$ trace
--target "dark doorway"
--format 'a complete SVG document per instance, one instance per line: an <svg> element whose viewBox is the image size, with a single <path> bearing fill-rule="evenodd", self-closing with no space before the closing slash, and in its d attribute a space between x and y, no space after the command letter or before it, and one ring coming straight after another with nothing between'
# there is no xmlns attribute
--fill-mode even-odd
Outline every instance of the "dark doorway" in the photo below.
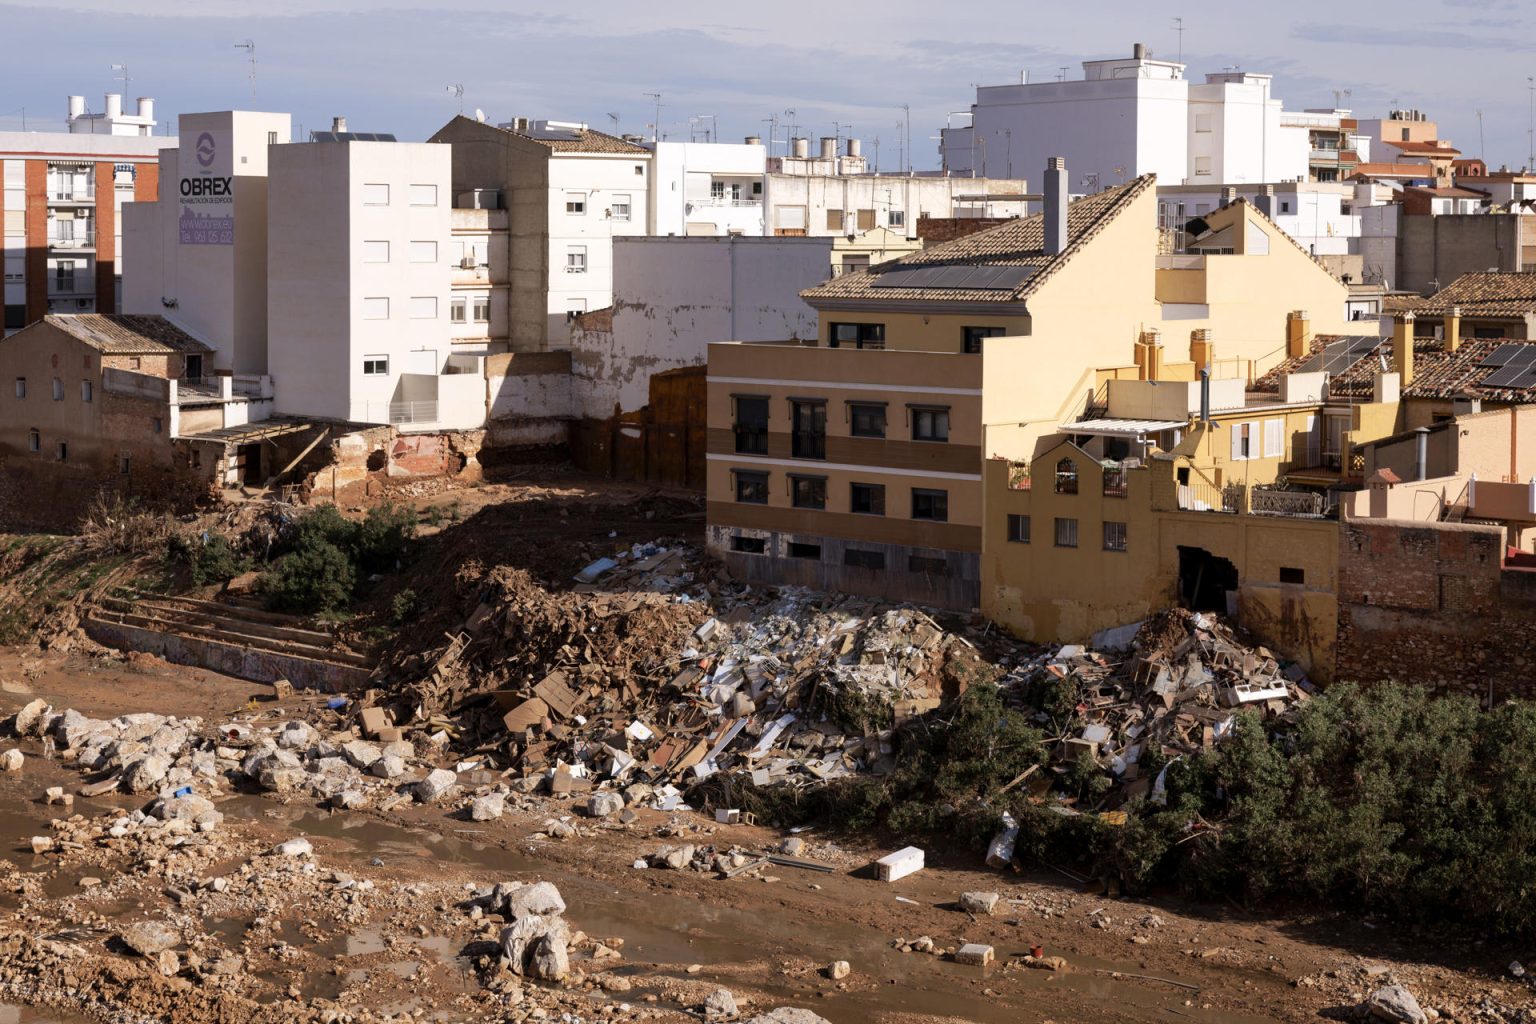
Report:
<svg viewBox="0 0 1536 1024"><path fill-rule="evenodd" d="M1194 611L1210 611L1225 615L1228 611L1227 593L1238 589L1239 579L1237 569L1230 561L1213 555L1204 549L1179 546L1179 596L1185 606Z"/></svg>
<svg viewBox="0 0 1536 1024"><path fill-rule="evenodd" d="M258 443L244 444L239 447L239 454L241 465L241 481L248 486L259 486L263 483L261 445Z"/></svg>

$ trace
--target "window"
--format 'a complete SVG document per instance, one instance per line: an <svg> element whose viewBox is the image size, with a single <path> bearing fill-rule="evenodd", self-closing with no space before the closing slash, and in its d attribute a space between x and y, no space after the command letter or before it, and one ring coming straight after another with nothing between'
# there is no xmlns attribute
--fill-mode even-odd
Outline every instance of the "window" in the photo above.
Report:
<svg viewBox="0 0 1536 1024"><path fill-rule="evenodd" d="M158 434L163 433L163 420L159 417L154 417L152 421L152 427L153 433Z"/></svg>
<svg viewBox="0 0 1536 1024"><path fill-rule="evenodd" d="M390 256L390 243L386 240L364 240L363 245L363 263L388 263Z"/></svg>
<svg viewBox="0 0 1536 1024"><path fill-rule="evenodd" d="M39 453L41 448L41 442L40 431L33 429L28 432L28 452L35 454Z"/></svg>
<svg viewBox="0 0 1536 1024"><path fill-rule="evenodd" d="M119 454L119 471L121 475L126 476L130 475L130 469L131 457L127 454Z"/></svg>
<svg viewBox="0 0 1536 1024"><path fill-rule="evenodd" d="M989 337L1000 336L1004 334L1004 328L996 326L966 326L962 328L963 352L969 354L979 354L982 350L982 339Z"/></svg>
<svg viewBox="0 0 1536 1024"><path fill-rule="evenodd" d="M904 227L905 221L905 212L902 210L890 210L888 214L888 225L893 228Z"/></svg>
<svg viewBox="0 0 1536 1024"><path fill-rule="evenodd" d="M913 488L912 493L912 519L942 522L947 521L947 490Z"/></svg>
<svg viewBox="0 0 1536 1024"><path fill-rule="evenodd" d="M278 144L278 132L274 131L267 131L267 143L269 146Z"/></svg>
<svg viewBox="0 0 1536 1024"><path fill-rule="evenodd" d="M567 273L585 273L587 269L587 251L585 246L570 246L567 251L566 268Z"/></svg>
<svg viewBox="0 0 1536 1024"><path fill-rule="evenodd" d="M410 318L415 319L436 319L438 314L438 299L434 296L415 296L410 299Z"/></svg>
<svg viewBox="0 0 1536 1024"><path fill-rule="evenodd" d="M19 377L15 379L15 398L22 399L26 398L27 392L27 382L25 377Z"/></svg>
<svg viewBox="0 0 1536 1024"><path fill-rule="evenodd" d="M362 315L364 319L379 320L385 320L389 318L389 299L385 297L367 297L362 300Z"/></svg>
<svg viewBox="0 0 1536 1024"><path fill-rule="evenodd" d="M850 431L853 436L883 438L886 434L886 407L882 404L853 404L850 408Z"/></svg>
<svg viewBox="0 0 1536 1024"><path fill-rule="evenodd" d="M826 407L824 401L794 401L792 405L792 456L796 458L824 459L826 455L825 449L826 435Z"/></svg>
<svg viewBox="0 0 1536 1024"><path fill-rule="evenodd" d="M1284 449L1284 419L1269 419L1264 422L1264 454L1265 458L1278 457L1283 457Z"/></svg>
<svg viewBox="0 0 1536 1024"><path fill-rule="evenodd" d="M793 506L799 508L824 509L826 504L826 477L790 476L792 502Z"/></svg>
<svg viewBox="0 0 1536 1024"><path fill-rule="evenodd" d="M941 576L948 575L948 561L942 557L914 555L909 555L908 562L908 568L910 572Z"/></svg>
<svg viewBox="0 0 1536 1024"><path fill-rule="evenodd" d="M1401 141L1410 141L1410 129L1404 127L1401 131Z"/></svg>
<svg viewBox="0 0 1536 1024"><path fill-rule="evenodd" d="M826 230L837 232L841 232L843 228L844 217L842 209L829 209L826 210Z"/></svg>
<svg viewBox="0 0 1536 1024"><path fill-rule="evenodd" d="M1253 424L1247 422L1231 424L1231 460L1240 461L1255 457L1256 452L1252 446L1253 436Z"/></svg>
<svg viewBox="0 0 1536 1024"><path fill-rule="evenodd" d="M634 167L634 171L635 175L639 176L643 176L644 172L644 165L640 164L636 164Z"/></svg>
<svg viewBox="0 0 1536 1024"><path fill-rule="evenodd" d="M363 361L363 375L368 376L387 376L389 372L389 360L387 355L365 355Z"/></svg>
<svg viewBox="0 0 1536 1024"><path fill-rule="evenodd" d="M1103 546L1105 551L1122 552L1126 551L1126 523L1106 521L1103 524Z"/></svg>
<svg viewBox="0 0 1536 1024"><path fill-rule="evenodd" d="M1078 547L1078 520L1069 518L1058 518L1054 519L1055 527L1055 546L1059 547L1074 548Z"/></svg>
<svg viewBox="0 0 1536 1024"><path fill-rule="evenodd" d="M1008 542L1028 544L1030 540L1030 531L1031 521L1029 515L1009 514L1007 518Z"/></svg>
<svg viewBox="0 0 1536 1024"><path fill-rule="evenodd" d="M55 377L52 381L52 396L54 401L62 401L64 398L64 389L62 379Z"/></svg>
<svg viewBox="0 0 1536 1024"><path fill-rule="evenodd" d="M735 396L736 419L734 428L736 440L735 451L739 453L767 455L768 449L768 437L769 399L764 397Z"/></svg>
<svg viewBox="0 0 1536 1024"><path fill-rule="evenodd" d="M1212 131L1213 115L1209 113L1198 113L1195 118L1195 131L1198 133L1209 133Z"/></svg>
<svg viewBox="0 0 1536 1024"><path fill-rule="evenodd" d="M1127 497L1127 481L1125 470L1119 467L1111 468L1107 466L1103 468L1102 487L1103 496L1123 498Z"/></svg>
<svg viewBox="0 0 1536 1024"><path fill-rule="evenodd" d="M945 408L915 408L911 409L912 439L922 441L948 442L949 437L949 409Z"/></svg>
<svg viewBox="0 0 1536 1024"><path fill-rule="evenodd" d="M81 401L85 403L90 403L93 399L93 385L92 381L86 380L81 380Z"/></svg>
<svg viewBox="0 0 1536 1024"><path fill-rule="evenodd" d="M450 322L461 324L466 322L467 314L467 298L460 296L451 298L450 303Z"/></svg>
<svg viewBox="0 0 1536 1024"><path fill-rule="evenodd" d="M732 536L731 541L731 549L736 552L755 554L764 554L766 549L765 539L761 538L738 536Z"/></svg>
<svg viewBox="0 0 1536 1024"><path fill-rule="evenodd" d="M1211 175L1211 158L1208 156L1197 156L1195 159L1195 171L1196 175Z"/></svg>
<svg viewBox="0 0 1536 1024"><path fill-rule="evenodd" d="M740 503L768 504L768 474L764 472L750 472L738 470L734 472L735 478L736 501Z"/></svg>
<svg viewBox="0 0 1536 1024"><path fill-rule="evenodd" d="M787 542L787 556L792 558L820 561L821 557L822 545L809 543L793 542Z"/></svg>
<svg viewBox="0 0 1536 1024"><path fill-rule="evenodd" d="M877 551L868 551L850 548L844 550L844 562L845 566L874 570L885 570L885 557L883 552Z"/></svg>
<svg viewBox="0 0 1536 1024"><path fill-rule="evenodd" d="M390 185L381 183L365 183L362 187L362 200L364 205L388 205L390 201Z"/></svg>
<svg viewBox="0 0 1536 1024"><path fill-rule="evenodd" d="M1062 494L1078 494L1078 474L1075 461L1069 458L1064 458L1058 462L1055 475L1055 493Z"/></svg>
<svg viewBox="0 0 1536 1024"><path fill-rule="evenodd" d="M411 241L409 247L409 260L413 263L419 263L432 264L438 262L438 245L436 241L429 240L425 241Z"/></svg>
<svg viewBox="0 0 1536 1024"><path fill-rule="evenodd" d="M438 202L438 186L434 184L411 184L410 189L410 206L425 206L429 207L436 206Z"/></svg>
<svg viewBox="0 0 1536 1024"><path fill-rule="evenodd" d="M862 232L872 230L875 226L875 209L861 209L857 211L857 229Z"/></svg>
<svg viewBox="0 0 1536 1024"><path fill-rule="evenodd" d="M1305 570L1295 567L1286 567L1282 566L1279 571L1279 581L1284 584L1305 584Z"/></svg>
<svg viewBox="0 0 1536 1024"><path fill-rule="evenodd" d="M631 218L631 196L627 194L615 194L612 199L610 206L611 219L615 221L628 222Z"/></svg>
<svg viewBox="0 0 1536 1024"><path fill-rule="evenodd" d="M490 298L489 294L478 294L473 297L473 320L477 323L489 323L489 312Z"/></svg>
<svg viewBox="0 0 1536 1024"><path fill-rule="evenodd" d="M850 487L850 512L858 514L885 515L885 486L876 484L852 483Z"/></svg>
<svg viewBox="0 0 1536 1024"><path fill-rule="evenodd" d="M68 460L68 446L67 442L61 441L56 444L56 454L57 460L63 462Z"/></svg>
<svg viewBox="0 0 1536 1024"><path fill-rule="evenodd" d="M829 324L829 347L838 347L849 345L861 349L885 349L884 324L854 323L834 323Z"/></svg>
<svg viewBox="0 0 1536 1024"><path fill-rule="evenodd" d="M567 192L565 196L565 210L568 215L584 215L586 210L586 193Z"/></svg>
<svg viewBox="0 0 1536 1024"><path fill-rule="evenodd" d="M1291 212L1289 200L1281 200L1279 205L1280 213L1284 214Z"/></svg>

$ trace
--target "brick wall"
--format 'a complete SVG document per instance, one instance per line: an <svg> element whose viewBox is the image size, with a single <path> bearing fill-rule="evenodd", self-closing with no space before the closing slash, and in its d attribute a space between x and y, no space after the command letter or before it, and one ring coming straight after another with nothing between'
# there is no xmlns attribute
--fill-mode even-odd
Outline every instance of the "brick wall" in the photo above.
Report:
<svg viewBox="0 0 1536 1024"><path fill-rule="evenodd" d="M1510 696L1536 697L1536 573L1502 566L1504 534L1500 527L1379 520L1356 520L1342 524L1339 572L1339 631L1336 678L1366 683L1390 678L1498 701Z"/></svg>
<svg viewBox="0 0 1536 1024"><path fill-rule="evenodd" d="M47 161L40 159L25 161L25 200L26 290L27 322L30 323L46 315L48 306L47 259Z"/></svg>
<svg viewBox="0 0 1536 1024"><path fill-rule="evenodd" d="M1006 222L1007 218L947 218L919 217L917 224L916 236L930 246L970 235Z"/></svg>

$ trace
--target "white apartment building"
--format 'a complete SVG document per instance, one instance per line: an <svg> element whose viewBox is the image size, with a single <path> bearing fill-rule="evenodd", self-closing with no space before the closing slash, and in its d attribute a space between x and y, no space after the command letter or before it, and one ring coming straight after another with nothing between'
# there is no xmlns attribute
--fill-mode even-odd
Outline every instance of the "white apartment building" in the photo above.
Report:
<svg viewBox="0 0 1536 1024"><path fill-rule="evenodd" d="M0 132L0 237L3 241L3 315L0 332L9 333L50 313L111 313L119 310L119 292L124 266L121 241L123 205L156 195L158 149L177 140L153 137L153 99L139 98L136 115L123 115L121 95L108 94L104 114L88 114L83 96L68 97L68 132Z"/></svg>
<svg viewBox="0 0 1536 1024"><path fill-rule="evenodd" d="M1354 209L1356 189L1353 185L1307 182L1288 182L1272 185L1236 186L1194 185L1158 187L1159 216L1162 226L1178 228L1191 219L1205 215L1236 198L1249 200L1310 254L1318 257L1347 255L1357 251L1361 229L1360 218Z"/></svg>
<svg viewBox="0 0 1536 1024"><path fill-rule="evenodd" d="M1164 184L1186 184L1283 181L1307 177L1308 170L1307 132L1282 123L1281 103L1271 95L1272 76L1232 70L1209 74L1203 84L1190 84L1183 63L1154 59L1142 44L1136 44L1131 57L1082 62L1083 79L978 87L968 126L946 129L940 137L944 169L952 174L1013 177L1015 168L1039 167L1051 156L1064 156L1074 174L1073 191L1093 192L1151 172Z"/></svg>
<svg viewBox="0 0 1536 1024"><path fill-rule="evenodd" d="M494 190L508 212L507 271L508 310L507 345L514 352L546 351L563 346L570 317L612 304L612 239L649 234L652 153L642 145L594 130L581 123L519 118L497 127L461 115L437 132L430 141L452 146L452 186L456 195Z"/></svg>
<svg viewBox="0 0 1536 1024"><path fill-rule="evenodd" d="M766 234L764 212L764 177L768 162L765 148L758 137L749 137L742 144L662 142L650 143L654 156L649 202L651 220L649 233L658 236L761 236Z"/></svg>

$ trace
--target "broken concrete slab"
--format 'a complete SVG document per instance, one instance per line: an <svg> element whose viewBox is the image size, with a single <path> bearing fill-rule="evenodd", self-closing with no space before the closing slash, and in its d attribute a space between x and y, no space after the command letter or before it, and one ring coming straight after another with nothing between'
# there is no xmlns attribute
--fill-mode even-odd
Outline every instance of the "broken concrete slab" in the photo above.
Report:
<svg viewBox="0 0 1536 1024"><path fill-rule="evenodd" d="M876 863L876 873L878 880L892 882L924 869L925 855L922 849L909 846L880 858Z"/></svg>

